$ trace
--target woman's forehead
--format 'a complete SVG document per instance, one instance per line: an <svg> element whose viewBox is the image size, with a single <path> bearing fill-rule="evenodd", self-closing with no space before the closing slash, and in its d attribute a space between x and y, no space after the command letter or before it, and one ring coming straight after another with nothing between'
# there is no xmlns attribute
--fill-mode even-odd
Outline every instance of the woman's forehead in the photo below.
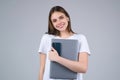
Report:
<svg viewBox="0 0 120 80"><path fill-rule="evenodd" d="M51 19L56 18L58 18L60 16L65 16L65 14L61 12L55 12L51 15Z"/></svg>

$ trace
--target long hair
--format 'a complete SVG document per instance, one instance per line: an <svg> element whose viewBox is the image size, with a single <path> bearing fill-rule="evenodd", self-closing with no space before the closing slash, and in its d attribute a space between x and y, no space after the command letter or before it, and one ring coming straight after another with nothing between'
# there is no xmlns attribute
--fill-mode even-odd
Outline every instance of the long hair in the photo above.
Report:
<svg viewBox="0 0 120 80"><path fill-rule="evenodd" d="M65 14L65 17L66 15L69 19L67 29L68 32L70 32L74 33L71 28L71 22L69 14L67 12L63 7L59 6L55 6L52 8L51 9L49 13L48 22L48 33L47 31L48 34L57 35L59 36L60 35L60 31L59 31L56 29L54 27L51 20L51 17L54 12L60 12L64 14Z"/></svg>

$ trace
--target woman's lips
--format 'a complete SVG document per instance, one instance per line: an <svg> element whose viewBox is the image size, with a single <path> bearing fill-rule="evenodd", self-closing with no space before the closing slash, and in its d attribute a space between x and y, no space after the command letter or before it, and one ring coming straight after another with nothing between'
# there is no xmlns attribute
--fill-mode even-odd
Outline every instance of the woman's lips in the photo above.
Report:
<svg viewBox="0 0 120 80"><path fill-rule="evenodd" d="M60 28L64 28L62 27L66 24L62 22L63 23L60 23L55 27Z"/></svg>

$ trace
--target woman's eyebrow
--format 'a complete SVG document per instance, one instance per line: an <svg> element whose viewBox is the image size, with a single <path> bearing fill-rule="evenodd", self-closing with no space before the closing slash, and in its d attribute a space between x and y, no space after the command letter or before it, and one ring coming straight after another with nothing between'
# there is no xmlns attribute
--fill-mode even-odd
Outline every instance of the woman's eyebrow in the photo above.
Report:
<svg viewBox="0 0 120 80"><path fill-rule="evenodd" d="M51 19L53 20L58 18L61 17L64 17L63 13L62 15L58 16L60 17L55 18Z"/></svg>
<svg viewBox="0 0 120 80"><path fill-rule="evenodd" d="M60 17L63 16L65 15L60 15Z"/></svg>

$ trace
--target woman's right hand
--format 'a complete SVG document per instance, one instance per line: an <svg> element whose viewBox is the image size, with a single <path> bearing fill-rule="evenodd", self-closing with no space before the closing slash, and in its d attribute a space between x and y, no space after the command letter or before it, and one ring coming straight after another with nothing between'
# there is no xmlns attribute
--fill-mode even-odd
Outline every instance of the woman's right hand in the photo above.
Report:
<svg viewBox="0 0 120 80"><path fill-rule="evenodd" d="M52 47L50 52L49 50L49 59L52 61L57 61L60 56L59 56L57 51L53 48Z"/></svg>

